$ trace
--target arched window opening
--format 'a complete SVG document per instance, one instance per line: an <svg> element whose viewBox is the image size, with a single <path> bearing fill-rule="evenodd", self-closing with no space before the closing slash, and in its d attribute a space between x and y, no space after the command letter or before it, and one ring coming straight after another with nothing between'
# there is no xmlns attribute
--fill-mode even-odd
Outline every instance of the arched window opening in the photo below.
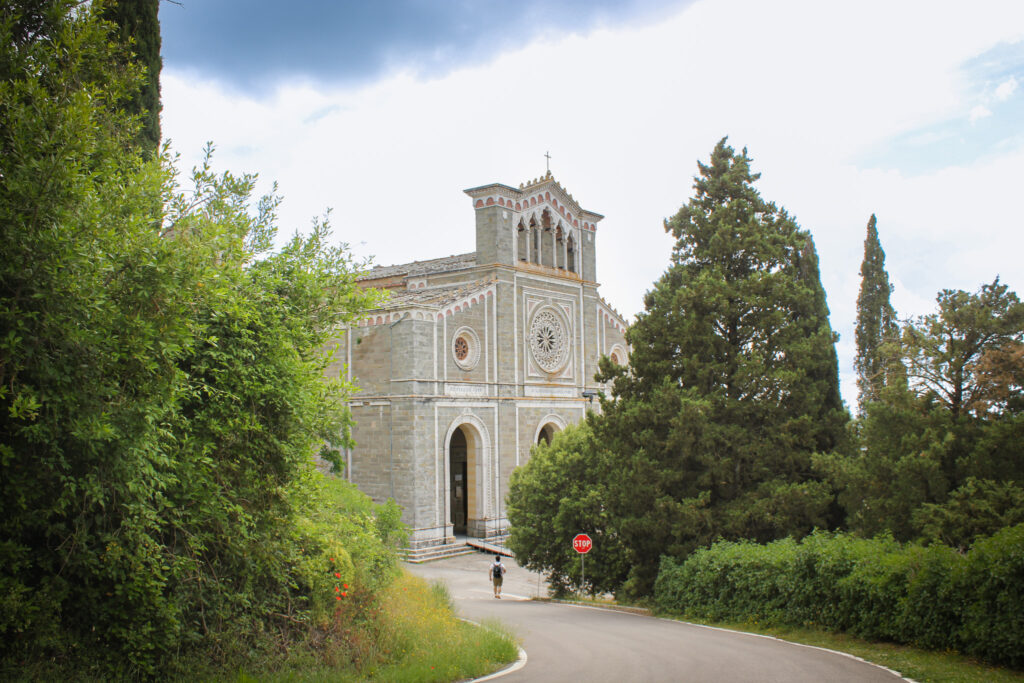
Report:
<svg viewBox="0 0 1024 683"><path fill-rule="evenodd" d="M555 266L560 269L565 269L565 247L564 232L560 223L556 228L555 239Z"/></svg>
<svg viewBox="0 0 1024 683"><path fill-rule="evenodd" d="M545 444L550 444L556 430L556 426L550 423L544 426L539 432L537 440L538 445Z"/></svg>
<svg viewBox="0 0 1024 683"><path fill-rule="evenodd" d="M520 261L528 261L528 231L522 219L519 222L517 229L516 244L517 256Z"/></svg>
<svg viewBox="0 0 1024 683"><path fill-rule="evenodd" d="M574 239L572 235L570 235L567 241L566 252L566 267L568 271L575 273L577 272L576 265L576 252Z"/></svg>
<svg viewBox="0 0 1024 683"><path fill-rule="evenodd" d="M529 241L529 256L528 261L532 263L539 263L539 236L540 228L535 218L531 217L529 228L530 232Z"/></svg>

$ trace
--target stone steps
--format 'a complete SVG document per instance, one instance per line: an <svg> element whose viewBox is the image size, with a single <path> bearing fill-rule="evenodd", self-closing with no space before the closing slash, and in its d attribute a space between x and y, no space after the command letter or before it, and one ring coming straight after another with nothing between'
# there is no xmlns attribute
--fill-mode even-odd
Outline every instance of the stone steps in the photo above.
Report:
<svg viewBox="0 0 1024 683"><path fill-rule="evenodd" d="M440 545L414 549L405 549L402 553L404 561L416 564L463 555L474 553L477 550L463 543L457 544Z"/></svg>
<svg viewBox="0 0 1024 683"><path fill-rule="evenodd" d="M417 548L407 548L400 552L404 561L416 564L478 552L503 555L509 557L513 556L512 552L505 547L508 534L485 539L460 537L455 543Z"/></svg>

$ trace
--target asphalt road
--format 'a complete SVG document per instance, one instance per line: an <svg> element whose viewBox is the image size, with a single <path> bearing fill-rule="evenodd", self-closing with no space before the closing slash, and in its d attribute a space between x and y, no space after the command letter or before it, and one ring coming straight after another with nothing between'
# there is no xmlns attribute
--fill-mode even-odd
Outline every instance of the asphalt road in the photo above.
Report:
<svg viewBox="0 0 1024 683"><path fill-rule="evenodd" d="M548 594L545 584L536 575L518 567L509 557L502 560L508 567L501 601L493 598L487 570L494 557L478 553L419 565L406 565L411 572L428 579L445 581L461 615L475 621L495 617L510 627L518 636L529 658L525 667L500 679L501 683L583 681L601 683L678 681L695 682L879 682L892 683L903 679L885 669L839 654L750 634L744 634L622 612L529 600L534 596Z"/></svg>

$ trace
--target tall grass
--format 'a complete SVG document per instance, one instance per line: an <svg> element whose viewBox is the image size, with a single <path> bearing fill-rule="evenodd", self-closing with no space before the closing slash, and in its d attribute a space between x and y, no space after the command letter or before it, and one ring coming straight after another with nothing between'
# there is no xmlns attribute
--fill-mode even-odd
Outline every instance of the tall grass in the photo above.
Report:
<svg viewBox="0 0 1024 683"><path fill-rule="evenodd" d="M305 651L295 651L278 671L263 675L253 670L240 674L238 681L385 681L398 683L445 682L477 677L494 671L517 657L518 647L514 637L496 622L479 626L462 621L455 616L447 589L441 584L430 584L409 574L403 574L381 593L377 600L365 604L358 595L338 608L336 628L316 635L305 644Z"/></svg>

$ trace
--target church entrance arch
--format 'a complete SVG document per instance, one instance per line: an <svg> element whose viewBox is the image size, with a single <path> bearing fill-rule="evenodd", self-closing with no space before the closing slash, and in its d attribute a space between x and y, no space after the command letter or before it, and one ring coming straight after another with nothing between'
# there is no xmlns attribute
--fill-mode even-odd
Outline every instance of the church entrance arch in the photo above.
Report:
<svg viewBox="0 0 1024 683"><path fill-rule="evenodd" d="M457 428L451 436L449 443L449 507L450 511L449 522L452 526L454 534L465 534L467 530L467 523L469 506L468 495L468 478L467 441L464 430Z"/></svg>
<svg viewBox="0 0 1024 683"><path fill-rule="evenodd" d="M486 432L481 421L472 415L463 416L450 426L445 440L446 462L446 524L451 525L452 533L460 535L483 536L488 507L487 466L489 451Z"/></svg>

